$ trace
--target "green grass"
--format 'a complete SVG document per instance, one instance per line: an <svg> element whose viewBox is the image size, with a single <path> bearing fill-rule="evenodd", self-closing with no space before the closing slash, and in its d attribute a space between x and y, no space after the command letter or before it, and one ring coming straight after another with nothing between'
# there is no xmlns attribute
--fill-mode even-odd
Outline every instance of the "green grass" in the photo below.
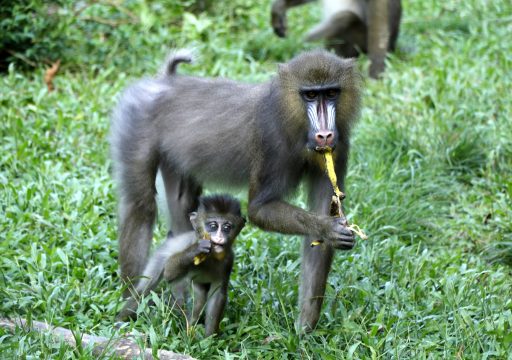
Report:
<svg viewBox="0 0 512 360"><path fill-rule="evenodd" d="M195 48L200 57L194 66L183 66L181 70L199 75L224 76L249 81L264 81L275 72L276 64L315 44L301 44L301 35L320 18L319 6L312 4L289 12L290 37L281 41L269 30L269 2L238 0L215 5L205 12L193 12L192 0L179 2L186 7L150 1L124 4L140 21L111 28L87 26L82 43L76 43L76 62L66 62L55 80L57 91L48 93L42 79L44 66L25 73L13 65L0 79L0 251L0 317L22 317L70 328L79 336L82 332L114 337L127 330L145 333L151 347L187 353L201 359L296 359L512 359L512 104L509 97L512 80L512 4L508 1L404 1L404 17L398 52L392 56L382 81L366 81L362 118L354 133L349 172L346 183L348 216L371 235L351 252L338 252L328 284L319 330L309 335L296 334L300 238L263 232L248 225L237 244L237 259L221 337L204 338L202 326L187 333L183 317L168 310L160 291L150 296L157 306L142 308L139 320L118 331L112 321L121 304L121 284L117 274L116 195L111 176L108 143L109 115L119 91L136 77L154 74L170 46ZM17 330L15 335L0 329L0 357L19 359L91 359L90 348L72 349L48 336ZM80 16L124 18L116 9L99 3ZM160 240L166 232L165 219L161 219L155 237ZM368 64L364 57L359 62L365 74ZM84 37L95 38L97 50Z"/></svg>

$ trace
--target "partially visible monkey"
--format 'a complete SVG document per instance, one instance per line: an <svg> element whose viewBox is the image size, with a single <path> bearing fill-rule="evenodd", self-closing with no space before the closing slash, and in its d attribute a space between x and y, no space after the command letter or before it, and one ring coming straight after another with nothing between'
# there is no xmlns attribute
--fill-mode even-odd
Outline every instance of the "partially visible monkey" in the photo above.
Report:
<svg viewBox="0 0 512 360"><path fill-rule="evenodd" d="M179 281L186 277L188 281L192 281L194 292L194 304L190 319L193 324L197 322L203 309L206 310L205 320L206 336L217 333L227 299L228 283L234 260L234 253L232 249L233 242L245 224L245 220L242 216L239 201L227 195L215 195L200 198L198 211L190 213L190 221L194 230L174 237L170 234L165 242L157 249L147 264L142 276L135 288L135 295L128 299L126 304L118 316L119 321L135 315L138 304L136 299L142 295L146 295L157 286L162 277L169 282ZM182 307L186 298L183 288L175 288L173 294L178 301ZM196 258L204 261L196 265L194 262ZM199 257L204 256L204 260Z"/></svg>
<svg viewBox="0 0 512 360"><path fill-rule="evenodd" d="M121 275L127 283L143 273L152 238L152 233L157 209L155 198L155 178L159 168L164 182L173 233L178 235L191 229L188 214L196 208L203 183L234 187L249 185L248 215L251 222L265 230L304 236L302 270L300 328L313 329L319 318L327 278L335 249L352 249L355 243L354 234L347 227L346 219L329 217L332 187L326 174L322 151L328 147L333 148L338 185L342 190L348 162L350 130L359 112L361 78L353 60L342 59L324 50L306 52L279 66L278 75L263 84L246 84L224 79L201 78L176 74L177 64L192 60L182 54L171 56L165 66L165 74L157 78L141 80L126 90L115 111L112 124L111 143L120 196L119 215L119 258ZM310 212L289 204L284 200L302 181L306 182ZM310 242L319 239L323 240L323 245L311 248Z"/></svg>
<svg viewBox="0 0 512 360"><path fill-rule="evenodd" d="M355 57L361 52L368 53L371 61L369 73L371 77L376 78L384 71L386 51L394 51L399 30L402 9L400 0L322 0L323 12L323 21L308 33L306 39L310 41L324 39L328 47L334 49L338 55L346 57ZM290 8L314 1L315 0L274 0L271 12L271 22L275 33L280 37L284 37L286 33L286 11Z"/></svg>

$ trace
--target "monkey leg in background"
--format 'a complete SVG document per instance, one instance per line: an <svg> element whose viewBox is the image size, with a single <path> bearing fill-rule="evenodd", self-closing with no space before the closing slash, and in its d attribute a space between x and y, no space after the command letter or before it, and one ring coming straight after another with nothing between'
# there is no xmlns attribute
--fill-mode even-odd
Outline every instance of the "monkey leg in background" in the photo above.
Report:
<svg viewBox="0 0 512 360"><path fill-rule="evenodd" d="M393 20L397 15L392 8L397 5L401 6L399 2L391 0L386 1L380 0L370 0L368 10L368 28L367 32L368 46L368 52L370 60L369 76L376 79L384 70L385 66L385 60L387 51L394 51L396 40L398 33L399 19L397 24L393 24ZM394 38L390 37L394 33ZM396 30L391 29L395 26ZM398 14L398 19L401 17ZM401 14L401 7L399 11Z"/></svg>
<svg viewBox="0 0 512 360"><path fill-rule="evenodd" d="M280 37L285 37L287 28L286 13L287 9L293 7L305 4L316 0L276 0L272 3L271 16L271 23L275 33Z"/></svg>
<svg viewBox="0 0 512 360"><path fill-rule="evenodd" d="M195 205L202 186L214 185L238 189L249 186L248 215L252 223L265 230L306 236L308 240L321 239L327 255L322 255L318 249L304 249L300 326L313 329L318 319L326 280L330 267L333 249L350 250L355 244L354 232L347 228L346 219L330 217L328 212L331 186L325 172L322 150L332 147L338 181L341 186L346 174L350 132L359 112L361 77L353 60L340 58L326 51L318 50L304 53L278 67L278 73L268 81L260 84L248 84L220 78L204 78L176 74L177 64L191 59L180 56L170 57L165 66L165 73L155 78L141 80L128 88L120 100L112 121L111 143L120 196L120 217L119 232L121 272L125 280L141 274L147 257L156 210L154 181L157 168L161 169L172 220L172 231L176 237L189 228L185 215ZM306 210L288 203L284 198L294 192L303 179L309 179L310 209Z"/></svg>
<svg viewBox="0 0 512 360"><path fill-rule="evenodd" d="M395 50L399 29L402 9L400 0L322 0L323 13L323 21L310 31L306 37L308 41L324 39L327 47L335 50L338 55L346 57L356 57L360 52L368 53L371 62L369 72L371 77L376 78L384 71L386 52ZM286 9L304 4L311 1L285 0L275 0L272 5L271 16L271 22L275 33L280 37L284 37L286 33Z"/></svg>

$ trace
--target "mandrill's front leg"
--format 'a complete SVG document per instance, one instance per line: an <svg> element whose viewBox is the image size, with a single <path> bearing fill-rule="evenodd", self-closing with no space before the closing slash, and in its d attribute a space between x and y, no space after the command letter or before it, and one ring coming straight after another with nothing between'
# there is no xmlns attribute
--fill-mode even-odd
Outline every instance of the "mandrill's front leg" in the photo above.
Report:
<svg viewBox="0 0 512 360"><path fill-rule="evenodd" d="M286 13L289 8L305 4L315 0L275 0L272 5L271 12L271 24L274 31L277 36L281 37L285 37L287 28Z"/></svg>
<svg viewBox="0 0 512 360"><path fill-rule="evenodd" d="M319 319L321 308L323 303L327 280L333 258L335 248L325 241L306 236L303 241L303 256L301 273L300 296L300 308L299 329L309 331L314 329ZM308 203L311 210L316 213L325 215L329 215L330 211L330 205L332 194L332 188L327 176L311 177L309 185ZM331 218L335 221L339 222L340 228L346 229L347 223L345 217L341 218ZM353 236L351 241L346 241L344 249L347 250L352 248L355 244ZM316 240L320 240L320 245L312 247L311 243ZM339 169L345 169L342 164Z"/></svg>

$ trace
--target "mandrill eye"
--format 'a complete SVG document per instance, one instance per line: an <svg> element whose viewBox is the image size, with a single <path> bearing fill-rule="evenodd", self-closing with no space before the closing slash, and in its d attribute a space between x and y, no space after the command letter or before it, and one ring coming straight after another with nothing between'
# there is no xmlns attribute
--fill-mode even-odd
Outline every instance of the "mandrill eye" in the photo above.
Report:
<svg viewBox="0 0 512 360"><path fill-rule="evenodd" d="M311 91L307 91L303 92L303 97L304 97L306 101L313 101L317 99L317 92L313 91L309 90Z"/></svg>
<svg viewBox="0 0 512 360"><path fill-rule="evenodd" d="M218 227L218 224L216 222L212 221L212 222L207 223L207 228L209 232L212 232L217 231Z"/></svg>
<svg viewBox="0 0 512 360"><path fill-rule="evenodd" d="M330 100L335 100L339 93L339 90L335 89L328 89L325 94L326 98Z"/></svg>

